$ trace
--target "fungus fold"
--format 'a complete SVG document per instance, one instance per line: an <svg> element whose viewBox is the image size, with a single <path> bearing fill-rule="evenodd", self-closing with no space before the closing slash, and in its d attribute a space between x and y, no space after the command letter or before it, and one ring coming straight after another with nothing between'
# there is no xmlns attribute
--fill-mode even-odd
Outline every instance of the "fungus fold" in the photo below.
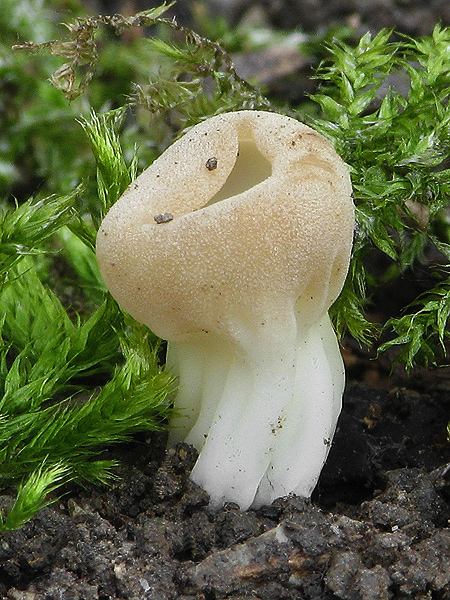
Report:
<svg viewBox="0 0 450 600"><path fill-rule="evenodd" d="M179 377L179 389L174 400L176 412L171 425L170 444L182 440L195 446L200 454L190 477L209 493L214 508L230 500L244 509L259 506L291 493L309 497L315 486L329 449L340 411L344 384L344 368L338 344L327 311L340 292L348 270L353 235L354 213L348 169L328 141L312 129L294 119L274 113L246 110L217 115L191 128L140 175L107 214L100 228L97 241L98 262L106 285L122 307L168 343L167 367Z"/></svg>

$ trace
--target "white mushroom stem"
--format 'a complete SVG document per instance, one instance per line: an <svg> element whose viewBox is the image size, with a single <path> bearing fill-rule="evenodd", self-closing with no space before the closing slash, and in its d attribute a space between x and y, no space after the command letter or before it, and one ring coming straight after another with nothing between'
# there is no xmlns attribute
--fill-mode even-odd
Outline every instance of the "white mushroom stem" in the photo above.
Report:
<svg viewBox="0 0 450 600"><path fill-rule="evenodd" d="M213 507L232 500L244 509L266 503L293 492L308 497L315 486L329 449L339 413L344 383L344 371L338 345L327 312L340 291L347 272L353 233L353 208L348 170L325 138L297 121L274 113L243 111L216 116L194 127L146 170L112 208L100 228L97 245L98 260L106 284L122 306L169 343L167 367L179 376L179 390L176 396L171 441L186 440L200 451L191 478L209 492Z"/></svg>
<svg viewBox="0 0 450 600"><path fill-rule="evenodd" d="M192 356L198 357L199 345L181 342L170 344L169 364L179 369L182 392L175 401L180 415L172 421L172 443L183 439L202 451L192 473L192 479L210 492L212 505L218 506L227 501L237 502L242 509L269 503L274 499L292 493L308 498L314 488L330 447L340 410L344 383L344 369L337 341L327 313L322 320L310 328L306 334L289 344L288 335L282 348L271 348L269 339L265 340L267 350L257 360L255 356L246 357L230 348L224 349L223 344L211 348L208 342L203 349L202 369L193 369ZM195 404L184 401L196 398ZM291 333L296 331L295 323Z"/></svg>

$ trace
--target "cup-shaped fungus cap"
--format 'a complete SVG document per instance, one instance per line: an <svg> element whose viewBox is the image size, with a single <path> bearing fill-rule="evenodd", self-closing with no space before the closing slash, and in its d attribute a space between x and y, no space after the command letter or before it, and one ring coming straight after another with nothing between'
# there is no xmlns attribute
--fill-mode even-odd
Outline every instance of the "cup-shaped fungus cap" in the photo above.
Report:
<svg viewBox="0 0 450 600"><path fill-rule="evenodd" d="M329 142L318 133L294 119L274 113L248 110L218 115L193 127L139 176L107 214L98 232L97 257L105 284L124 309L170 343L169 363L180 376L180 391L175 403L180 416L173 421L179 436L196 445L201 453L192 477L207 489L216 505L225 500L236 500L243 508L293 491L307 496L318 477L317 467L304 486L281 459L275 460L285 442L279 431L294 428L287 423L287 414L299 412L294 407L321 403L314 397L328 394L332 419L319 436L332 436L343 389L342 363L326 312L341 290L347 272L353 234L354 214L348 170ZM252 422L259 422L268 440L268 447L261 446L262 460L255 455L257 466L240 478L233 468L244 470L249 458L239 444L252 433ZM306 386L312 399L302 403L302 373L305 369L328 370L326 389L313 392L315 377ZM301 409L304 423L314 420L311 410ZM290 482L272 473L288 470ZM250 491L242 492L240 481L249 482ZM313 356L318 343L323 360ZM320 470L327 450L319 456ZM219 481L208 483L216 471ZM255 409L259 418L251 418Z"/></svg>

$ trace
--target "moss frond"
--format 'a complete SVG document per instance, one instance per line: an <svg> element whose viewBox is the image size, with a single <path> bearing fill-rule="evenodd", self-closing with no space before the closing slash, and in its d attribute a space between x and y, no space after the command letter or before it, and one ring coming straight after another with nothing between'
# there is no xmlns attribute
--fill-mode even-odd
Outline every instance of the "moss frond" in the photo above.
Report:
<svg viewBox="0 0 450 600"><path fill-rule="evenodd" d="M450 149L449 125L450 121L450 64L446 50L450 42L450 30L436 26L432 36L416 40L405 38L400 41L391 41L392 31L383 30L375 36L365 34L355 47L338 41L329 45L329 55L319 67L317 76L321 83L318 92L310 97L320 106L321 114L311 119L312 124L333 142L337 150L350 166L355 195L357 223L357 236L352 267L343 294L334 310L339 327L347 327L355 338L365 341L367 329L362 312L368 298L389 279L395 279L421 262L428 250L434 246L444 256L449 227L442 222L450 195L450 170L448 164ZM386 330L398 333L393 340L381 346L380 351L396 346L403 348L397 358L411 368L415 364L435 363L444 345L432 343L433 332L442 340L442 331L430 324L442 323L442 305L434 300L422 301L405 309L407 313L400 318L388 319ZM371 272L363 267L377 251L385 255L387 267ZM444 272L443 280L429 298L446 297L447 277Z"/></svg>

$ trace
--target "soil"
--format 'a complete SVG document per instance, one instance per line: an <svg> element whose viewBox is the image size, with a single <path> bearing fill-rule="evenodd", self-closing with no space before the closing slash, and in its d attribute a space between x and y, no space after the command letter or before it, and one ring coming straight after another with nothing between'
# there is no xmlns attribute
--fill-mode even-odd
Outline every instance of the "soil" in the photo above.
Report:
<svg viewBox="0 0 450 600"><path fill-rule="evenodd" d="M450 388L445 381L426 394L401 388L371 388L360 383L348 383L344 407L331 452L311 501L295 497L283 498L264 508L243 512L230 503L218 512L209 511L207 494L188 479L196 457L195 451L184 443L166 452L164 434L135 441L114 450L123 462L119 483L111 488L66 488L64 497L42 511L20 530L3 535L0 546L0 597L15 600L195 600L295 600L365 600L450 598L450 446L445 432L450 410ZM0 501L4 507L13 499L5 495Z"/></svg>
<svg viewBox="0 0 450 600"><path fill-rule="evenodd" d="M344 397L344 406L329 457L311 501L295 497L277 499L272 505L242 513L234 504L211 513L206 493L188 479L196 457L194 449L183 444L167 451L165 434L142 436L108 453L123 460L119 480L113 487L65 487L63 496L19 530L3 535L0 541L0 598L10 600L327 600L450 599L450 448L446 428L450 415L450 373L444 369L407 377L399 371L390 378L385 364L373 360L350 345L346 354L348 382ZM415 36L439 20L450 22L448 2L381 1L375 2L282 2L265 2L268 18L280 26L296 26L303 13L318 26L328 19L357 18L358 26L394 25ZM9 507L14 499L6 494L0 498L0 507ZM315 27L305 19L305 31ZM294 17L286 21L286 10Z"/></svg>

